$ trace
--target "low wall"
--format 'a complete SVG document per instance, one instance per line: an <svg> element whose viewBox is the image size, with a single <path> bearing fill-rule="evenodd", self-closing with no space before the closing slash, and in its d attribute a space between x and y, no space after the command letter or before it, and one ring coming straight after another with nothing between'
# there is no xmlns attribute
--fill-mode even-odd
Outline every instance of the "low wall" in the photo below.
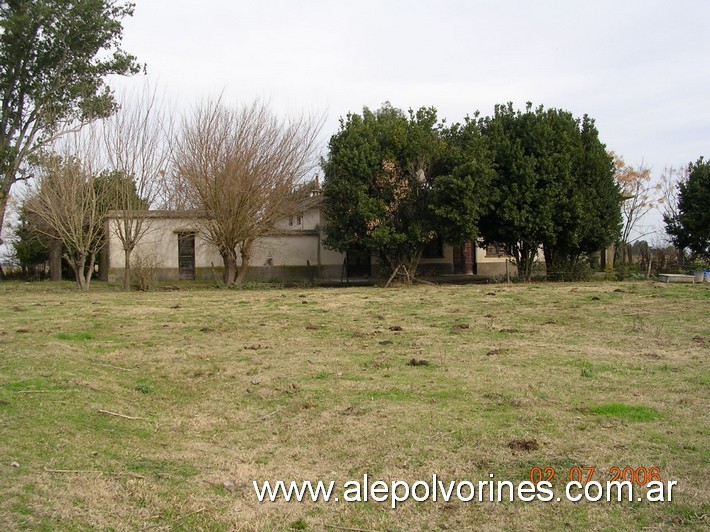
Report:
<svg viewBox="0 0 710 532"><path fill-rule="evenodd" d="M420 263L417 269L417 275L427 276L428 275L445 275L454 273L454 268L452 263Z"/></svg>
<svg viewBox="0 0 710 532"><path fill-rule="evenodd" d="M342 269L341 265L323 265L317 266L250 266L247 273L246 281L264 281L269 280L292 281L300 281L324 279L340 279ZM216 267L199 267L195 269L195 280L222 282L223 266ZM156 268L154 278L158 281L179 281L179 268ZM108 273L108 281L112 283L121 283L123 279L124 268L111 268Z"/></svg>
<svg viewBox="0 0 710 532"><path fill-rule="evenodd" d="M494 276L505 275L506 271L505 262L481 262L476 264L476 274L483 276ZM511 276L517 275L517 271L514 265L508 265L508 271Z"/></svg>

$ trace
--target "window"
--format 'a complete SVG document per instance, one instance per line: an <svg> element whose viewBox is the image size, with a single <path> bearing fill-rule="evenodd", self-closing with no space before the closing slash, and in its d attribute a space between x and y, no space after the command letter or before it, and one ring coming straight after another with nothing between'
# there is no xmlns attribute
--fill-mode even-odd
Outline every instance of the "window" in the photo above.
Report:
<svg viewBox="0 0 710 532"><path fill-rule="evenodd" d="M293 215L289 216L289 226L293 226L296 225L300 226L302 223L302 217L299 213L299 215Z"/></svg>
<svg viewBox="0 0 710 532"><path fill-rule="evenodd" d="M443 247L443 241L439 236L428 243L425 247L422 254L422 258L444 258Z"/></svg>
<svg viewBox="0 0 710 532"><path fill-rule="evenodd" d="M486 257L498 257L504 255L506 255L505 246L501 244L497 243L487 244L486 251Z"/></svg>

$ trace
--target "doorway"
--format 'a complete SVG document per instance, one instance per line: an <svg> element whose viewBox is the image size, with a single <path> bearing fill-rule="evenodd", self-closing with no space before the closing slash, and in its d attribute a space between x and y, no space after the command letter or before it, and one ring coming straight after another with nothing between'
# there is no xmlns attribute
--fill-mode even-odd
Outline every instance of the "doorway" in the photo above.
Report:
<svg viewBox="0 0 710 532"><path fill-rule="evenodd" d="M372 272L371 255L369 252L352 249L348 249L346 255L347 277L370 277Z"/></svg>
<svg viewBox="0 0 710 532"><path fill-rule="evenodd" d="M188 232L186 233L178 233L178 252L179 280L195 280L195 232Z"/></svg>

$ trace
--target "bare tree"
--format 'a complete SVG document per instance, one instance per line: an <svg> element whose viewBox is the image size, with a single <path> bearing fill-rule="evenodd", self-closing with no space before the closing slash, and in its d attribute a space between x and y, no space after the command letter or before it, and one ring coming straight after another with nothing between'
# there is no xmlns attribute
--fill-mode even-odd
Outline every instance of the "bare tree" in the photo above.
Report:
<svg viewBox="0 0 710 532"><path fill-rule="evenodd" d="M659 180L660 188L660 196L657 205L664 219L674 219L678 214L678 188L680 184L686 182L688 178L689 172L688 167L678 167L670 166L665 168ZM664 235L666 244L672 244L675 250L679 264L683 265L684 254L684 250L676 248L668 233Z"/></svg>
<svg viewBox="0 0 710 532"><path fill-rule="evenodd" d="M26 208L42 221L36 227L51 237L59 237L65 248L64 257L74 270L77 286L88 291L97 255L104 243L104 226L108 209L108 202L102 195L103 187L97 185L97 178L101 171L96 152L97 143L95 128L90 128L82 133L63 138L53 153L47 153L40 156L37 163L36 182L25 202Z"/></svg>
<svg viewBox="0 0 710 532"><path fill-rule="evenodd" d="M660 197L660 186L652 182L650 169L642 164L636 167L626 164L621 156L611 152L610 155L614 158L615 172L615 179L621 190L623 198L621 208L623 219L623 226L620 240L621 256L615 255L615 262L620 259L622 264L626 263L627 258L631 260L629 245L635 241L656 231L641 226L641 222L646 215L656 207Z"/></svg>
<svg viewBox="0 0 710 532"><path fill-rule="evenodd" d="M111 230L119 241L124 253L124 267L123 286L127 291L130 287L131 271L131 254L140 240L150 229L150 219L147 215L149 209L157 203L163 190L170 157L169 142L171 127L169 118L158 103L155 90L146 85L141 93L134 93L123 99L119 111L103 122L103 142L109 170L117 177L112 186L113 198L110 203L115 215Z"/></svg>
<svg viewBox="0 0 710 532"><path fill-rule="evenodd" d="M299 186L316 164L317 137L323 121L307 117L292 119L278 119L265 104L257 102L238 108L228 108L219 100L202 103L184 120L174 147L175 176L192 192L186 196L195 198L197 204L206 214L204 221L205 237L219 249L224 265L224 279L226 286L241 285L247 273L253 245L258 238L274 232L279 221L298 211L300 202L308 188ZM242 265L238 269L239 257Z"/></svg>
<svg viewBox="0 0 710 532"><path fill-rule="evenodd" d="M157 208L170 211L196 211L200 209L200 200L196 197L195 192L189 185L187 181L178 174L174 166L170 165L170 170L164 177L164 186L158 202Z"/></svg>

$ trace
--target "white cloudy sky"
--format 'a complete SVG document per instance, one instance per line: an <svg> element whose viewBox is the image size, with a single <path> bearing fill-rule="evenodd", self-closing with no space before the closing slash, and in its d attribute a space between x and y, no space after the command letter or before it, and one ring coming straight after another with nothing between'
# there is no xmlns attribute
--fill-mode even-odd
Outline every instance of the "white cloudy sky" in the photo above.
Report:
<svg viewBox="0 0 710 532"><path fill-rule="evenodd" d="M595 117L602 140L629 163L650 165L657 176L668 165L682 165L703 155L710 156L710 31L710 0L566 0L401 0L291 0L136 0L135 16L125 21L124 48L146 63L150 82L164 90L179 112L203 97L223 94L227 101L267 100L278 112L326 114L323 143L337 130L339 117L367 106L377 109L385 100L400 108L434 106L451 123L477 111L490 115L495 104L511 101L520 108L528 101ZM116 88L144 83L140 77L111 81Z"/></svg>
<svg viewBox="0 0 710 532"><path fill-rule="evenodd" d="M323 134L325 140L338 128L338 118L349 111L358 112L365 105L375 108L387 100L399 108L435 106L450 123L476 111L491 113L495 104L511 101L521 108L527 102L568 109L580 117L584 112L595 118L603 141L632 164L647 163L659 174L667 164L681 165L710 152L710 31L710 2L705 0L627 1L543 1L483 0L441 1L236 0L137 0L134 17L125 23L124 47L146 63L151 79L156 80L181 107L192 104L198 98L223 92L228 100L266 99L280 112L315 112L328 114Z"/></svg>

